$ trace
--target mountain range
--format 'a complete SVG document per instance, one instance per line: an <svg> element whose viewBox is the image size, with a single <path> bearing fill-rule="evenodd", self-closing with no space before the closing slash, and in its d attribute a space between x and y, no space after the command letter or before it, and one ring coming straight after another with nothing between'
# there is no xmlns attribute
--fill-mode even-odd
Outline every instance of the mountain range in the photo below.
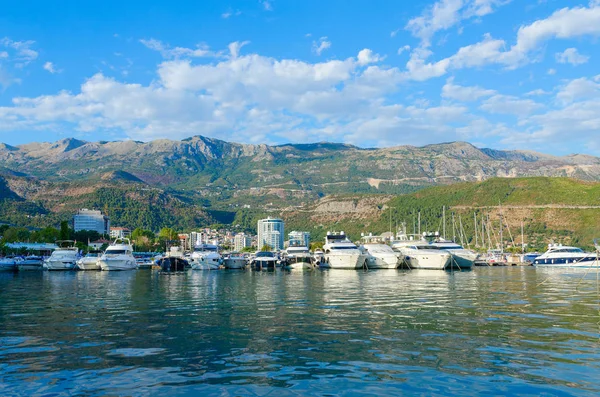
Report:
<svg viewBox="0 0 600 397"><path fill-rule="evenodd" d="M181 228L192 227L199 222L231 222L242 209L262 212L287 211L313 205L325 196L345 194L377 194L386 196L416 191L426 187L472 181L482 181L493 177L562 176L588 181L600 181L600 158L581 154L560 157L529 151L507 151L479 148L465 142L444 143L420 147L404 146L385 148L364 148L336 143L291 144L275 146L235 143L199 136L178 141L163 139L147 142L130 141L90 142L70 138L51 143L32 143L16 146L0 144L0 201L0 220L13 221L20 208L26 208L28 217L47 217L44 221L27 221L33 226L73 211L79 206L92 206L103 209L116 219L151 227L168 221L170 214L185 214L188 207L193 214L176 224ZM161 215L156 218L127 212L130 206L153 208L152 212Z"/></svg>

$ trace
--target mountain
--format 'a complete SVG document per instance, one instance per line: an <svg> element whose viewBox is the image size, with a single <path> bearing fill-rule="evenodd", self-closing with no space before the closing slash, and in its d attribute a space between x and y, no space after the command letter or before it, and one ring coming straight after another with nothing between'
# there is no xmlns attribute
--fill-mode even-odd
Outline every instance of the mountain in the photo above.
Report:
<svg viewBox="0 0 600 397"><path fill-rule="evenodd" d="M527 178L494 178L481 182L467 182L427 188L414 193L396 196L372 195L354 195L330 196L301 209L291 209L281 214L286 222L286 230L310 230L313 241L320 241L328 230L343 230L357 241L362 233L378 234L396 229L397 225L405 224L408 233L418 232L418 215L420 211L421 231L442 231L444 207L446 215L447 237L475 246L474 227L476 220L480 231L482 220L490 228L490 234L485 233L485 247L489 246L488 237L492 240L492 248L498 243L501 221L504 226L504 238L505 246L513 244L520 247L522 224L526 243L542 252L549 242L571 244L593 250L592 241L600 236L600 183L584 181L568 178L531 177ZM478 240L482 239L479 233Z"/></svg>
<svg viewBox="0 0 600 397"><path fill-rule="evenodd" d="M143 183L151 187L176 190L198 200L204 200L221 209L233 209L242 204L258 207L270 206L276 208L309 204L326 195L344 193L381 193L394 194L411 192L429 186L467 181L481 181L492 177L565 176L591 181L600 180L600 159L588 155L554 156L528 151L506 151L478 148L466 142L451 142L420 147L404 146L376 149L364 149L350 145L333 143L289 144L276 146L234 143L198 136L178 141L162 139L147 142L128 141L116 142L87 142L70 138L51 143L34 143L16 146L0 145L0 167L50 182L96 181L108 178L123 183Z"/></svg>

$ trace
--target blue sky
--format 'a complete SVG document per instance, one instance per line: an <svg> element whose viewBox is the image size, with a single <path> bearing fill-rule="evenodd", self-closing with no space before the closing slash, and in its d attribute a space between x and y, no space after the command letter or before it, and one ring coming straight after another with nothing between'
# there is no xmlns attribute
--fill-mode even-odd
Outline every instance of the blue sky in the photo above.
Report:
<svg viewBox="0 0 600 397"><path fill-rule="evenodd" d="M533 150L553 154L587 153L600 156L600 50L600 0L501 0L377 1L339 0L317 1L109 1L98 2L62 1L25 1L6 3L0 13L0 141L13 145L73 137L86 140L124 140L181 139L195 135L249 143L272 143L331 141L351 143L363 147L414 145L463 140L481 147Z"/></svg>

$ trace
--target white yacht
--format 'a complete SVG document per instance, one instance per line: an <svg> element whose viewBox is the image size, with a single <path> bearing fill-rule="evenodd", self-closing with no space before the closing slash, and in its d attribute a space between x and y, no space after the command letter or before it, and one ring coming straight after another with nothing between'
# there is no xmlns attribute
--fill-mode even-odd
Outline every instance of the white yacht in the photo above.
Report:
<svg viewBox="0 0 600 397"><path fill-rule="evenodd" d="M370 269L391 269L398 268L401 264L404 256L400 253L395 251L388 245L380 243L364 243L361 247L364 253L369 255L367 263L367 267Z"/></svg>
<svg viewBox="0 0 600 397"><path fill-rule="evenodd" d="M313 269L312 258L309 250L307 246L291 245L286 250L286 258L284 262L284 266L289 269Z"/></svg>
<svg viewBox="0 0 600 397"><path fill-rule="evenodd" d="M60 247L53 251L50 257L44 262L44 268L48 270L71 270L75 269L76 263L79 258L78 255L78 248L73 245L75 241L69 240L63 240L55 242Z"/></svg>
<svg viewBox="0 0 600 397"><path fill-rule="evenodd" d="M256 270L274 270L279 262L278 256L274 252L266 251L258 251L250 263L252 268Z"/></svg>
<svg viewBox="0 0 600 397"><path fill-rule="evenodd" d="M137 269L136 261L133 255L133 248L129 239L125 238L116 239L113 244L109 245L98 261L102 271L118 271L133 270Z"/></svg>
<svg viewBox="0 0 600 397"><path fill-rule="evenodd" d="M545 253L537 257L533 261L533 266L540 267L593 267L600 266L600 262L598 259L599 252L584 252L581 248L570 246L565 246L554 244L549 244L548 249Z"/></svg>
<svg viewBox="0 0 600 397"><path fill-rule="evenodd" d="M403 233L399 233L394 241L392 241L392 248L403 256L403 262L405 266L411 269L434 269L443 270L449 268L451 264L451 257L450 253L436 249L432 249L427 241L419 235L413 235L409 236Z"/></svg>
<svg viewBox="0 0 600 397"><path fill-rule="evenodd" d="M247 267L248 262L247 258L240 253L236 252L232 252L223 256L223 266L227 269L243 269Z"/></svg>
<svg viewBox="0 0 600 397"><path fill-rule="evenodd" d="M102 256L102 252L97 250L90 251L83 257L76 262L76 266L78 270L101 270L99 262L100 257Z"/></svg>
<svg viewBox="0 0 600 397"><path fill-rule="evenodd" d="M429 244L431 248L445 251L451 254L451 267L463 270L472 268L478 256L478 254L472 250L466 249L460 245L452 241L446 240L440 236Z"/></svg>
<svg viewBox="0 0 600 397"><path fill-rule="evenodd" d="M44 261L41 256L30 255L22 259L21 261L17 262L17 266L19 271L26 271L33 270L35 271L39 270L43 270Z"/></svg>
<svg viewBox="0 0 600 397"><path fill-rule="evenodd" d="M367 262L368 254L363 253L358 247L347 238L343 231L339 233L333 232L327 232L325 239L325 243L323 247L324 253L324 257L320 265L325 268L340 269L360 269L367 266Z"/></svg>
<svg viewBox="0 0 600 397"><path fill-rule="evenodd" d="M194 270L216 270L220 268L222 263L222 258L219 252L219 247L214 244L201 244L195 246L190 258L191 262L191 268Z"/></svg>

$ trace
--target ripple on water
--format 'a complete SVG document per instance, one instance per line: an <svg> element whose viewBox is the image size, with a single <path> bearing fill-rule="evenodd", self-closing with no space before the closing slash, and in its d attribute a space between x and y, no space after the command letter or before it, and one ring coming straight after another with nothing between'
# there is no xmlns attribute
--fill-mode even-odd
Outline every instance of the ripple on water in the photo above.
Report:
<svg viewBox="0 0 600 397"><path fill-rule="evenodd" d="M151 271L122 274L90 273L44 273L35 279L17 276L0 277L3 304L0 308L0 394L95 395L223 395L307 395L503 394L594 395L600 392L600 352L598 346L598 304L595 279L540 273L533 268L483 268L468 272L405 271L229 272L192 272L176 277L160 277Z"/></svg>

